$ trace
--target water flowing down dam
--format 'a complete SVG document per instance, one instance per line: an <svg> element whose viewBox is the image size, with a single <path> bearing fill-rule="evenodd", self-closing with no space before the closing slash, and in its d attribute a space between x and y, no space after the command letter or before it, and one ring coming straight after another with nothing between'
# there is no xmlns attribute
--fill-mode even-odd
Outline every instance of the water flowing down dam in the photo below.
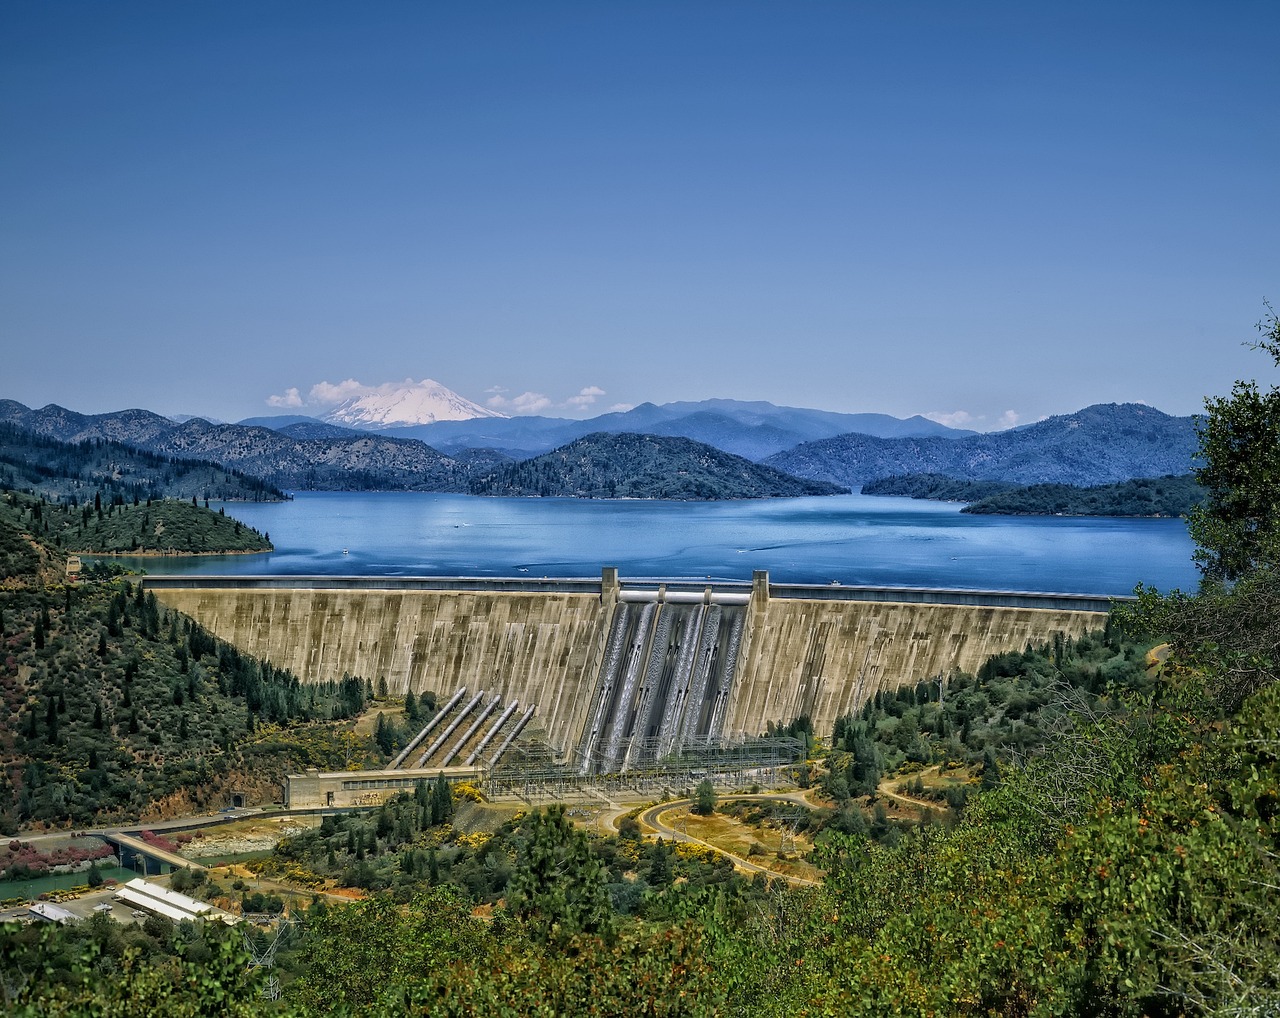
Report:
<svg viewBox="0 0 1280 1018"><path fill-rule="evenodd" d="M608 567L599 579L509 579L361 577L146 577L142 583L165 605L181 610L220 638L309 682L338 681L346 674L386 683L392 694L434 692L451 713L394 766L488 765L517 738L543 740L554 758L582 774L635 771L711 742L743 740L761 735L768 725L808 715L820 734L881 691L978 668L990 655L1050 641L1056 633L1072 638L1104 625L1110 599L1070 595L771 584L763 572L748 583L623 581Z"/></svg>
<svg viewBox="0 0 1280 1018"><path fill-rule="evenodd" d="M592 708L576 756L580 774L620 772L675 755L701 741L718 739L724 718L723 705L731 688L749 595L707 592L703 595L642 591L622 593L613 611L610 634L592 698Z"/></svg>

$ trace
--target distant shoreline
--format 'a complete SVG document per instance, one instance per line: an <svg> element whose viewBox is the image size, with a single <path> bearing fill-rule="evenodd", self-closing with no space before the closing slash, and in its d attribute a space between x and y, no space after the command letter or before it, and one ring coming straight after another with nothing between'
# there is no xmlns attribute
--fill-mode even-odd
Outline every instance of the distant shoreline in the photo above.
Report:
<svg viewBox="0 0 1280 1018"><path fill-rule="evenodd" d="M207 555L249 555L266 554L275 550L273 545L271 548L256 550L221 550L199 551L161 550L145 551L141 550L104 552L100 551L70 551L69 554L98 558L152 558L175 557L197 557Z"/></svg>

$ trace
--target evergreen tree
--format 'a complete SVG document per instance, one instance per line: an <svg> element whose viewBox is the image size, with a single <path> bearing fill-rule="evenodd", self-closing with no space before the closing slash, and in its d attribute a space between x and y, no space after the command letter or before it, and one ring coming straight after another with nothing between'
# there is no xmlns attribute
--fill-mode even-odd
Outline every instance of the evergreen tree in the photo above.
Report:
<svg viewBox="0 0 1280 1018"><path fill-rule="evenodd" d="M433 786L430 807L431 825L435 826L444 823L452 817L454 809L451 788L442 773L437 778Z"/></svg>
<svg viewBox="0 0 1280 1018"><path fill-rule="evenodd" d="M714 812L717 802L717 798L713 783L705 777L698 785L695 792L692 812L701 815L709 815Z"/></svg>
<svg viewBox="0 0 1280 1018"><path fill-rule="evenodd" d="M611 941L614 933L614 916L605 887L605 868L592 852L586 835L574 827L567 817L563 806L553 806L544 811L536 811L527 821L528 838L519 854L515 872L508 887L507 909L524 921L534 935L550 943L564 945L576 934L594 934Z"/></svg>

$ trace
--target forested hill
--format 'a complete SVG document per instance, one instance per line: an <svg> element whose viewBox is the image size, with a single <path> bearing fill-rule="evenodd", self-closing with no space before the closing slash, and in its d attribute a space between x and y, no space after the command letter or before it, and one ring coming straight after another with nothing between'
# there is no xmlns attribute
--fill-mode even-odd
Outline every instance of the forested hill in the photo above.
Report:
<svg viewBox="0 0 1280 1018"><path fill-rule="evenodd" d="M74 506L70 501L52 502L30 494L0 489L0 523L8 527L13 550L33 541L55 558L67 553L105 554L207 554L263 552L273 550L269 538L221 511L216 512L192 502L163 499L141 501L131 504L118 499L105 502L99 495ZM28 534L26 542L16 540L15 532ZM28 555L26 572L32 571Z"/></svg>
<svg viewBox="0 0 1280 1018"><path fill-rule="evenodd" d="M1189 475L1136 479L1115 484L1086 487L1057 484L1020 486L998 481L965 481L934 474L892 476L866 484L862 489L864 494L947 501L969 502L961 512L976 514L1111 516L1124 517L1159 517L1186 516L1205 499L1204 489Z"/></svg>
<svg viewBox="0 0 1280 1018"><path fill-rule="evenodd" d="M971 502L1017 487L1009 482L995 481L966 481L934 473L894 475L869 482L862 487L862 494L881 496L896 496L939 501Z"/></svg>
<svg viewBox="0 0 1280 1018"><path fill-rule="evenodd" d="M544 455L492 472L473 481L470 492L482 495L699 500L739 499L837 494L848 490L835 485L804 480L689 439L624 433L618 434L594 433Z"/></svg>
<svg viewBox="0 0 1280 1018"><path fill-rule="evenodd" d="M950 440L935 438L884 439L853 434L807 443L765 459L765 463L798 476L854 487L891 475L935 473L962 480L1000 480L1024 485L1050 483L1092 486L1137 478L1189 473L1198 447L1194 418L1170 416L1145 405L1107 403L1014 430Z"/></svg>
<svg viewBox="0 0 1280 1018"><path fill-rule="evenodd" d="M1121 517L1184 517L1205 500L1205 491L1190 475L1138 479L1115 484L1083 488L1074 486L1050 484L1026 486L993 494L968 504L960 511L975 514L1108 516Z"/></svg>
<svg viewBox="0 0 1280 1018"><path fill-rule="evenodd" d="M53 498L92 499L95 493L109 502L118 497L126 500L173 497L239 501L278 501L285 497L279 488L262 480L204 459L176 457L143 450L111 439L97 438L66 442L11 424L0 423L0 487L32 491Z"/></svg>

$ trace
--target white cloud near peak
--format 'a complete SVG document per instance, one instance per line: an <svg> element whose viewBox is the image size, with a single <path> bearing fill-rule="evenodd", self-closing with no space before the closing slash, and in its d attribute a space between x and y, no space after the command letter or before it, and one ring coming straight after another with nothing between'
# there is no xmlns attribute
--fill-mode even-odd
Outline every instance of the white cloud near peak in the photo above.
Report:
<svg viewBox="0 0 1280 1018"><path fill-rule="evenodd" d="M568 405L580 408L584 408L592 405L596 402L598 398L606 394L605 390L597 386L588 386L581 389L577 395L571 397L566 401Z"/></svg>
<svg viewBox="0 0 1280 1018"><path fill-rule="evenodd" d="M925 413L921 416L950 428L957 428L985 432L1006 430L1014 427L1023 422L1023 415L1014 410L1006 410L993 420L984 414L975 414L965 410L957 410L949 412L935 411Z"/></svg>
<svg viewBox="0 0 1280 1018"><path fill-rule="evenodd" d="M303 404L298 387L288 387L283 394L272 395L267 398L266 403L270 406L282 408L300 408Z"/></svg>
<svg viewBox="0 0 1280 1018"><path fill-rule="evenodd" d="M309 392L308 403L324 405L335 405L351 398L367 394L374 391L376 387L367 386L351 377L341 382L336 384L325 381L313 385Z"/></svg>
<svg viewBox="0 0 1280 1018"><path fill-rule="evenodd" d="M924 417L950 428L962 428L974 423L979 419L967 411L963 410L948 412L933 411L923 414Z"/></svg>
<svg viewBox="0 0 1280 1018"><path fill-rule="evenodd" d="M543 394L527 391L519 395L509 399L499 394L493 395L486 401L486 405L493 409L520 415L535 415L546 409L552 405L552 400ZM496 387L488 391L495 391Z"/></svg>

